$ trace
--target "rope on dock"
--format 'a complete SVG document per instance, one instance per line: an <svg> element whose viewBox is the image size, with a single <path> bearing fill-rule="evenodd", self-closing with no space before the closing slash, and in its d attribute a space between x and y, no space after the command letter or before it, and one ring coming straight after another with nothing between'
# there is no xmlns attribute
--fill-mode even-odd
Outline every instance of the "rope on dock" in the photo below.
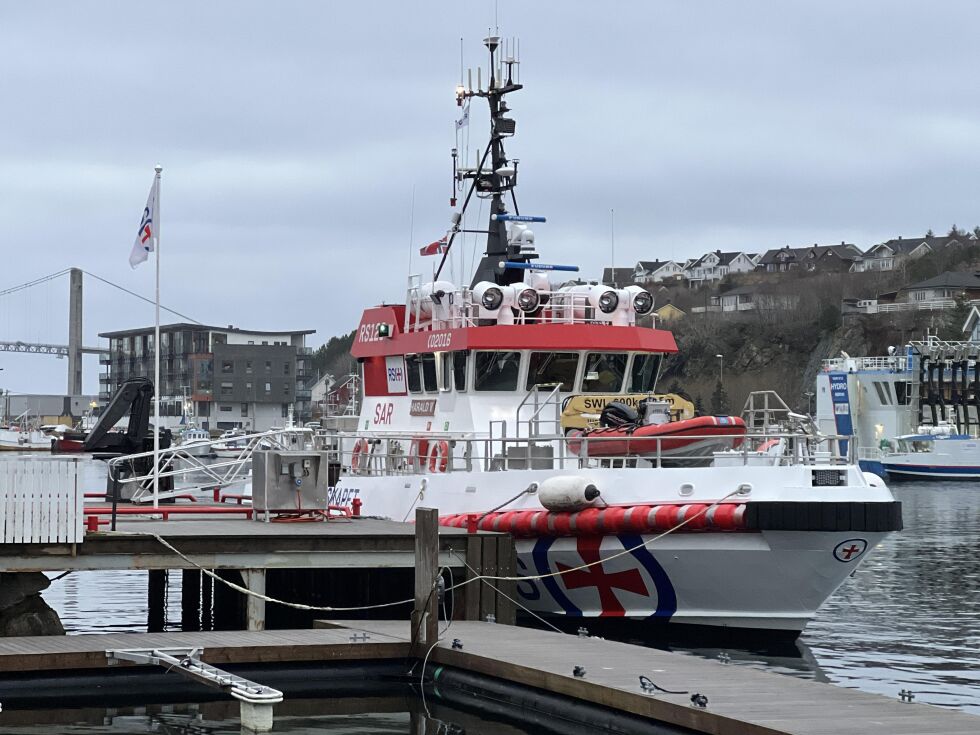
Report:
<svg viewBox="0 0 980 735"><path fill-rule="evenodd" d="M477 575L446 588L446 591L452 591L477 581L510 581L514 582L538 580L557 577L573 572L591 568L632 553L641 548L647 547L668 535L691 523L721 503L742 492L740 488L729 493L667 530L643 542L612 555L589 563L547 574L512 576ZM179 550L158 534L150 533L159 543L185 561L213 579L242 594L252 596L264 601L300 610L319 612L349 612L379 609L414 603L414 598L385 603L347 607L317 606L284 601L249 589L228 580L199 564ZM443 570L441 569L433 584L432 594L436 589ZM503 595L515 602L511 597ZM142 533L132 535L145 535Z"/></svg>

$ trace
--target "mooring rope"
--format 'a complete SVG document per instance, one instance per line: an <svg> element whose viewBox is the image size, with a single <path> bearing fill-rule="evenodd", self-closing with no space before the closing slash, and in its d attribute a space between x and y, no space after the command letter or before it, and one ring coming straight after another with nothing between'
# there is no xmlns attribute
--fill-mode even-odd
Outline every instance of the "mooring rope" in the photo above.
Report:
<svg viewBox="0 0 980 735"><path fill-rule="evenodd" d="M446 592L455 590L477 581L490 581L509 582L532 581L558 577L572 572L584 570L613 560L650 545L696 520L724 501L743 492L738 489L720 498L674 526L649 539L610 556L577 566L545 574L514 576L476 575L446 588ZM156 533L145 534L140 532L115 532L127 535L150 535L166 548L194 567L198 569L210 577L243 594L252 596L265 601L301 610L321 612L349 612L393 607L410 603L414 604L414 598L392 602L358 606L342 607L309 605L284 601L252 590L225 579L194 561ZM438 584L439 574L433 584L433 592ZM465 565L473 571L463 560Z"/></svg>

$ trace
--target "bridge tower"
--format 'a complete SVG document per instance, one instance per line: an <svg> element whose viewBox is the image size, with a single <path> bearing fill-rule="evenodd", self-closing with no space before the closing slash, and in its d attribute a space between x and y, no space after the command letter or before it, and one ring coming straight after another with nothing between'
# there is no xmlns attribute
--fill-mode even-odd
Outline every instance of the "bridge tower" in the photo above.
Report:
<svg viewBox="0 0 980 735"><path fill-rule="evenodd" d="M79 268L70 268L69 302L68 359L68 372L67 391L69 395L82 395L82 347L83 297L82 272Z"/></svg>

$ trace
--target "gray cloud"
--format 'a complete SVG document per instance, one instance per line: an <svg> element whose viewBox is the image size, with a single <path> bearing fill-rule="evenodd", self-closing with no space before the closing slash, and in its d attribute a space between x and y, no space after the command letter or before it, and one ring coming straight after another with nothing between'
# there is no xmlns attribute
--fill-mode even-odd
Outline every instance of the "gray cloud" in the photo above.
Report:
<svg viewBox="0 0 980 735"><path fill-rule="evenodd" d="M319 340L354 327L363 305L401 297L408 263L412 190L416 200L413 248L437 238L448 225L449 171L461 35L469 65L480 63L479 41L493 17L493 3L178 2L150 6L120 2L4 4L0 11L0 238L3 287L76 264L150 295L154 280L151 266L130 271L126 259L155 162L163 163L163 301L208 323L317 328ZM578 262L592 275L609 261L609 209L616 208L617 264L655 257L687 257L715 247L759 250L789 244L846 240L865 246L885 238L978 223L975 176L980 151L980 105L973 90L980 53L969 38L980 11L972 2L742 2L504 2L499 12L503 33L521 35L524 91L512 97L519 131L507 150L522 160L521 209L550 218L536 233L545 260ZM65 341L64 283L0 301L0 337ZM86 334L150 323L153 309L96 283L88 283ZM0 353L0 385L18 390L61 390L64 362ZM482 109L473 109L470 149L482 141L486 126ZM89 362L86 383L95 389L96 366ZM471 240L458 256L471 261Z"/></svg>

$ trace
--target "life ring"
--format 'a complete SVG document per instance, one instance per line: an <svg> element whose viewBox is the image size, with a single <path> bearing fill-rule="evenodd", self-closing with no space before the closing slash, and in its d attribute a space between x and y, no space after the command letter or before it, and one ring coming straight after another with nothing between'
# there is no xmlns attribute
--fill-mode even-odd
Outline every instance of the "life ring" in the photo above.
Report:
<svg viewBox="0 0 980 735"><path fill-rule="evenodd" d="M421 471L425 467L428 457L428 439L417 437L412 439L409 450L408 459L411 468L416 471Z"/></svg>
<svg viewBox="0 0 980 735"><path fill-rule="evenodd" d="M428 469L430 473L445 473L448 467L449 445L444 439L430 443L428 454Z"/></svg>
<svg viewBox="0 0 980 735"><path fill-rule="evenodd" d="M370 456L370 447L366 439L361 438L356 441L352 452L351 467L354 473L361 473L367 469L369 454Z"/></svg>

